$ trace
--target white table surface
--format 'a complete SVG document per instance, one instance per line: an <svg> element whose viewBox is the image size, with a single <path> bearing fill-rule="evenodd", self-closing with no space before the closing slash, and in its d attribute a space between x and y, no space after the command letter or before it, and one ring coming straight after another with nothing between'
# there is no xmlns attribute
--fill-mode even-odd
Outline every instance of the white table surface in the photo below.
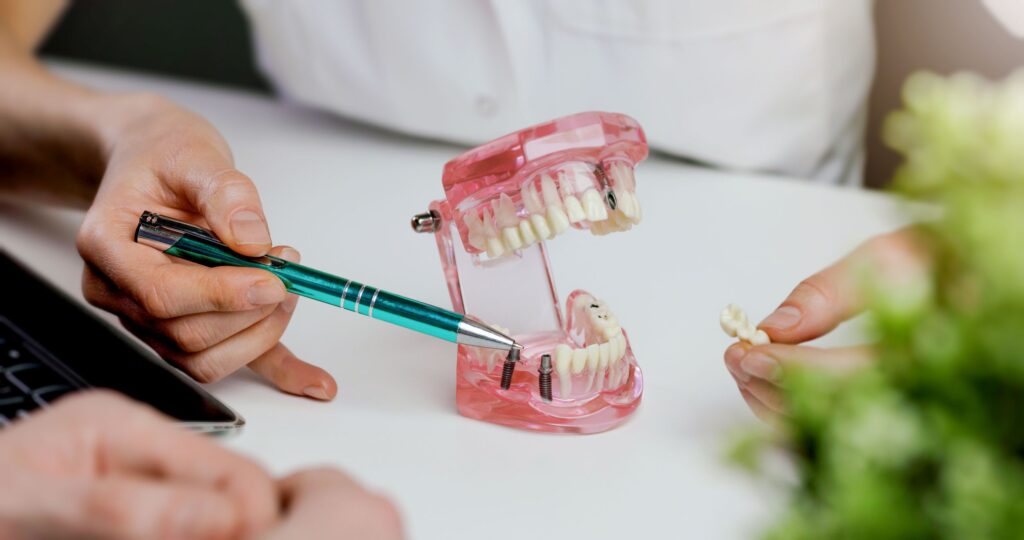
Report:
<svg viewBox="0 0 1024 540"><path fill-rule="evenodd" d="M303 299L283 340L296 354L329 370L339 382L338 397L329 404L281 394L245 371L208 388L248 419L243 432L223 443L258 459L278 474L310 464L335 464L398 501L412 539L505 538L734 538L751 536L780 504L780 496L722 463L722 451L733 429L754 423L721 361L722 350L730 343L718 327L717 314L726 302L737 302L755 318L767 314L799 280L871 236L901 223L896 204L885 196L786 179L704 170L653 156L638 168L638 195L644 207L644 223L628 233L602 237L570 232L551 243L552 263L562 294L580 286L607 300L629 333L647 382L642 405L627 424L604 434L580 436L531 433L466 419L456 413L454 401L455 346ZM252 177L260 189L275 241L296 246L308 264L440 305L450 306L433 238L411 232L408 219L442 194L439 173L460 148L398 136L250 94L146 76L54 63L59 73L101 89L157 91L209 118L232 144L238 167ZM83 215L74 211L0 206L0 243L78 299L81 264L72 240ZM855 332L847 329L827 342L849 342Z"/></svg>

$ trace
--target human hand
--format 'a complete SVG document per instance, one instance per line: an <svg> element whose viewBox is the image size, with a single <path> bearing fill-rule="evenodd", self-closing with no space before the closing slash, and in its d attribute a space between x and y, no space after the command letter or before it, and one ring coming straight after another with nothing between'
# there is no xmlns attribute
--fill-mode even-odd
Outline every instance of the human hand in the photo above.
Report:
<svg viewBox="0 0 1024 540"><path fill-rule="evenodd" d="M96 128L105 149L107 166L100 188L80 230L76 245L85 262L82 291L89 302L118 316L124 325L161 355L200 382L213 382L246 365L286 392L329 400L336 394L336 383L326 371L298 359L279 341L296 306L297 296L286 294L283 284L274 275L258 269L229 267L208 268L176 259L132 240L141 211L150 210L212 229L232 250L255 257L268 253L296 262L300 254L287 246L273 247L258 192L250 179L235 169L230 149L215 129L202 118L151 95L98 96Z"/></svg>
<svg viewBox="0 0 1024 540"><path fill-rule="evenodd" d="M778 384L787 365L802 365L842 371L853 369L873 359L870 345L827 349L800 345L827 334L843 322L863 311L867 300L863 284L867 274L892 286L917 280L926 270L927 259L912 229L905 229L873 238L836 263L802 281L789 295L778 308L758 325L772 340L771 344L756 346L741 342L731 345L725 352L725 365L736 382L743 398L754 413L767 423L775 423L785 412L785 406Z"/></svg>
<svg viewBox="0 0 1024 540"><path fill-rule="evenodd" d="M366 491L345 474L330 468L302 470L280 480L279 485L284 504L283 515L278 525L258 538L266 540L333 538L371 540L399 540L404 538L399 515L393 504L384 498Z"/></svg>
<svg viewBox="0 0 1024 540"><path fill-rule="evenodd" d="M152 410L109 392L89 392L61 399L53 407L16 422L0 433L0 478L4 478L4 488L0 492L0 538L85 538L208 539L237 538L264 530L278 520L278 499L275 481L258 465L221 447L208 439L174 425Z"/></svg>

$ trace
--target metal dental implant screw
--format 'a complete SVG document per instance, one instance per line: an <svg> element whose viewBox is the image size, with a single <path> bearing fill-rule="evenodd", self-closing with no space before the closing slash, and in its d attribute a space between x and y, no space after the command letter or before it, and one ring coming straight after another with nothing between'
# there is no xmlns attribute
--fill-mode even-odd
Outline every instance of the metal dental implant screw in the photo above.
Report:
<svg viewBox="0 0 1024 540"><path fill-rule="evenodd" d="M541 358L538 381L540 395L543 400L548 402L552 401L552 385L551 372L552 374L551 357L549 354L543 354Z"/></svg>
<svg viewBox="0 0 1024 540"><path fill-rule="evenodd" d="M441 216L435 210L430 210L430 211L415 215L411 221L411 225L414 231L421 233L433 232L439 229L441 224Z"/></svg>
<svg viewBox="0 0 1024 540"><path fill-rule="evenodd" d="M500 386L503 390L507 390L510 388L515 367L520 358L520 346L514 346L509 352L503 365L503 367Z"/></svg>

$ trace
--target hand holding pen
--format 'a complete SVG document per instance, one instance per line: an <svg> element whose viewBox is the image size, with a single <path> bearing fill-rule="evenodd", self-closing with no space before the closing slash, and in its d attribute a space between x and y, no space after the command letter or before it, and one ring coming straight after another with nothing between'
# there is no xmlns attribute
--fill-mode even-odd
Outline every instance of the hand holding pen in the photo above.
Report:
<svg viewBox="0 0 1024 540"><path fill-rule="evenodd" d="M330 400L336 393L336 383L326 371L296 358L280 341L298 299L288 294L280 280L259 269L233 267L207 268L183 263L132 240L140 209L148 208L182 217L210 228L233 250L249 256L273 255L297 263L299 252L284 246L273 247L257 189L247 177L235 169L227 144L208 122L163 100L148 96L89 96L93 103L84 109L95 115L99 139L91 144L107 150L97 167L98 192L81 228L77 247L86 262L82 289L87 301L118 316L126 328L156 350L160 355L199 381L215 381L246 365L285 392Z"/></svg>

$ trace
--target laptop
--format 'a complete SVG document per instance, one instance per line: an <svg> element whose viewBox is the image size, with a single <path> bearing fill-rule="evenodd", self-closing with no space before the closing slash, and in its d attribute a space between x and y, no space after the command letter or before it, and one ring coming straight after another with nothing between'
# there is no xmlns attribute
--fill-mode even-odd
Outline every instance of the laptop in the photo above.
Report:
<svg viewBox="0 0 1024 540"><path fill-rule="evenodd" d="M63 396L91 388L111 389L138 401L146 403L188 428L203 432L228 433L244 425L243 418L212 396L190 379L94 315L86 308L68 297L0 249L0 281L5 289L0 305L0 430L12 422L46 408Z"/></svg>

